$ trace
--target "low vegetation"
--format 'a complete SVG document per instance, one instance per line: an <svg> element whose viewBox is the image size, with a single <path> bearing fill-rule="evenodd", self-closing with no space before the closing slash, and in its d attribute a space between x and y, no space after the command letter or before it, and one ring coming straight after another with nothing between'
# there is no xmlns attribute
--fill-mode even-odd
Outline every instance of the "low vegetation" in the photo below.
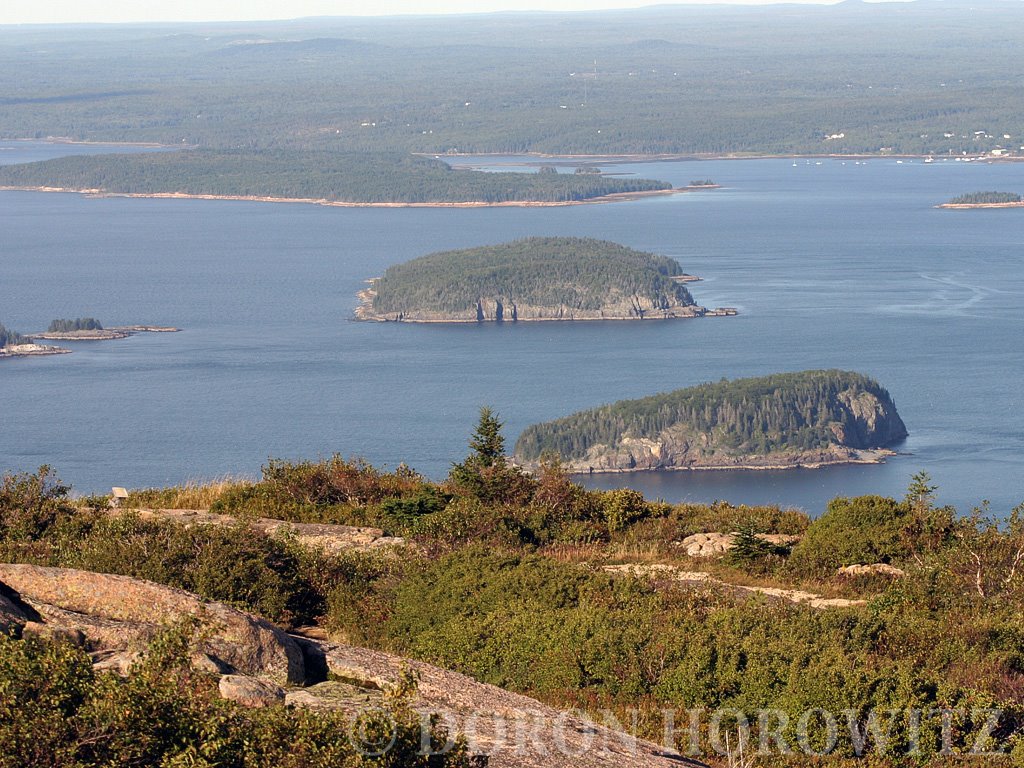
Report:
<svg viewBox="0 0 1024 768"><path fill-rule="evenodd" d="M793 743L797 719L809 708L857 712L923 710L920 762L927 763L942 751L940 707L957 711L949 725L948 749L967 752L982 729L981 708L999 709L992 740L1019 756L1024 745L1024 504L1004 521L939 507L927 476L915 476L904 499L868 497L835 500L820 518L770 507L652 503L632 490L588 491L573 483L553 461L531 476L507 462L500 420L485 408L468 451L443 483L432 483L405 469L386 474L359 461L271 462L260 481L226 483L209 492L215 507L239 516L238 528L183 528L173 523L143 521L129 512L110 516L103 498L73 500L49 470L6 477L0 485L0 560L58 564L130 575L182 587L262 613L285 625L316 622L340 639L415 657L560 705L617 712L625 723L633 710L640 735L661 739L662 709L727 708L751 714L756 739L758 710L775 707L791 718L782 733ZM11 743L8 732L37 733L41 758L33 764L16 751L2 765L68 765L83 758L82 732L99 732L107 765L127 765L128 753L159 763L172 740L185 756L201 748L199 721L225 741L276 755L285 743L326 737L329 721L280 709L245 714L213 700L208 684L165 666L159 675L120 682L92 673L82 656L66 648L0 639L0 690L35 703L30 711L0 710L0 734ZM346 522L373 520L417 544L400 558L369 554L330 556L246 529L245 517L254 514L306 521ZM722 583L770 584L859 597L865 604L825 610L698 583L609 573L601 566L625 562L712 571ZM914 725L896 718L883 750L857 760L856 745L842 733L834 756L853 765L902 766ZM676 544L691 533L738 531L736 555L712 562L691 560ZM903 569L904 577L846 579L835 574L840 566L878 561ZM130 501L194 499L195 490L144 492ZM764 547L754 541L762 532L796 535L796 545ZM126 707L134 714L115 722L104 714ZM992 765L1012 765L1005 755L978 759ZM248 761L220 765L264 765L259 751Z"/></svg>
<svg viewBox="0 0 1024 768"><path fill-rule="evenodd" d="M77 768L94 765L109 768L210 766L233 768L467 768L472 764L460 740L448 754L440 754L449 735L440 725L428 730L429 744L439 755L422 755L420 715L411 708L410 689L398 686L385 697L383 708L362 714L355 723L345 713L324 713L281 707L246 709L220 699L215 677L194 672L188 665L189 633L183 628L168 628L126 679L94 671L87 653L66 642L44 643L34 639L20 641L0 635L0 768ZM358 732L366 745L386 744L394 737L393 745L385 757L362 755L348 734Z"/></svg>

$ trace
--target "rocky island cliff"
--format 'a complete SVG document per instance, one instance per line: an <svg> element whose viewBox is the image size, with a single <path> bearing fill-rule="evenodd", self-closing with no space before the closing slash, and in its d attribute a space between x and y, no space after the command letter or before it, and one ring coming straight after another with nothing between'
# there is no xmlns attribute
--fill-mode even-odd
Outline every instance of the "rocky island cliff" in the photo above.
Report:
<svg viewBox="0 0 1024 768"><path fill-rule="evenodd" d="M684 283L694 281L674 259L636 250L611 242L586 238L534 237L497 245L435 253L389 268L381 278L370 281L370 287L361 292L357 318L364 320L440 323L576 320L633 320L735 314L735 309L710 310L697 305Z"/></svg>
<svg viewBox="0 0 1024 768"><path fill-rule="evenodd" d="M558 455L566 469L575 473L681 469L775 469L849 463L877 463L893 452L886 449L909 434L888 392L872 379L856 373L830 370L783 374L702 385L637 400L622 401L526 428L515 445L515 459L526 467L536 466L545 455Z"/></svg>

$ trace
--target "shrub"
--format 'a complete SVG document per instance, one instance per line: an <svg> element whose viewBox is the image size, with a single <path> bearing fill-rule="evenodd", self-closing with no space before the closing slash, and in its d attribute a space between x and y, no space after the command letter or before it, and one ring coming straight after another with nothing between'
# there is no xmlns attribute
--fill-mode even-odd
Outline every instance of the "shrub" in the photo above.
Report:
<svg viewBox="0 0 1024 768"><path fill-rule="evenodd" d="M385 693L383 709L360 713L354 729L347 714L311 712L280 707L249 711L218 698L214 678L190 671L187 661L188 633L182 629L169 629L127 679L93 671L87 655L71 645L0 639L0 768L75 768L102 765L106 768L214 766L221 768L402 768L468 768L470 762L464 741L458 738L448 754L420 755L420 715L410 708L416 682L409 676ZM361 732L363 743L387 743L394 737L393 746L381 757L362 756L347 734ZM427 736L435 749L448 742L449 734L433 720Z"/></svg>
<svg viewBox="0 0 1024 768"><path fill-rule="evenodd" d="M881 562L885 563L903 561L911 555L914 543L904 535L914 519L909 505L881 496L865 496L855 498L838 498L831 501L823 515L811 523L802 539L793 549L789 564L794 572L810 576L826 577L834 573L837 568L848 565Z"/></svg>

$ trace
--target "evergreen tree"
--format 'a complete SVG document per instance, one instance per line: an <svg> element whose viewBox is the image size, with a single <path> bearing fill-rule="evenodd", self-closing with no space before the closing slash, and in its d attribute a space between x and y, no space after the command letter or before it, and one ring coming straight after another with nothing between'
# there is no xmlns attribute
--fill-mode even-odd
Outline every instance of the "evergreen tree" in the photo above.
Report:
<svg viewBox="0 0 1024 768"><path fill-rule="evenodd" d="M462 463L454 464L450 472L449 479L458 493L474 497L485 503L510 503L524 500L532 494L534 482L521 470L509 464L505 452L505 441L501 431L503 425L491 408L485 406L480 409L480 417L469 443L471 452Z"/></svg>

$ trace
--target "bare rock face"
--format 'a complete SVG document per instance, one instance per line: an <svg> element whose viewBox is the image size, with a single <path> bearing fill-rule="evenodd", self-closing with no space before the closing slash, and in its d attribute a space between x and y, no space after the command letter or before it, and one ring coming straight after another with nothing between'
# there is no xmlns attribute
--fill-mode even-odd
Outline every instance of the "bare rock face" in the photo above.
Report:
<svg viewBox="0 0 1024 768"><path fill-rule="evenodd" d="M527 697L476 681L461 674L420 662L373 650L325 642L318 643L331 671L341 679L359 683L348 692L333 682L306 689L308 696L288 695L295 706L346 711L352 704L352 694L372 702L377 695L374 689L385 689L399 681L407 670L418 678L417 696L412 706L422 713L438 713L451 732L463 732L467 737L471 754L488 755L490 768L687 768L706 767L658 745L628 735L611 727L606 722L589 720L576 712L564 712ZM524 740L516 736L526 733L531 737Z"/></svg>
<svg viewBox="0 0 1024 768"><path fill-rule="evenodd" d="M849 415L845 429L838 424L837 440L844 445L859 449L887 445L907 437L906 426L896 412L890 400L865 391L857 392L848 389L837 396L838 401L844 406Z"/></svg>
<svg viewBox="0 0 1024 768"><path fill-rule="evenodd" d="M876 563L872 564L857 564L841 567L837 570L836 575L840 577L849 577L865 575L878 575L887 576L893 578L903 578L906 574L904 570L894 566L884 563Z"/></svg>
<svg viewBox="0 0 1024 768"><path fill-rule="evenodd" d="M34 618L31 614L30 609L15 598L7 596L0 590L0 632L5 633L20 631L23 626Z"/></svg>
<svg viewBox="0 0 1024 768"><path fill-rule="evenodd" d="M224 675L219 682L219 691L222 698L229 700L250 708L259 708L284 703L286 694L282 688L269 682L241 675Z"/></svg>
<svg viewBox="0 0 1024 768"><path fill-rule="evenodd" d="M385 536L383 530L378 528L323 524L294 523L267 518L247 519L247 525L270 536L293 536L301 545L321 549L330 554L337 554L353 551L381 551L408 545L404 538ZM156 519L170 521L184 526L211 525L230 527L238 525L239 519L229 515L213 513L203 510L144 509L135 511L142 519Z"/></svg>
<svg viewBox="0 0 1024 768"><path fill-rule="evenodd" d="M134 651L99 651L91 654L93 670L100 672L112 672L122 677L127 677L131 672L133 667L142 660L142 654Z"/></svg>
<svg viewBox="0 0 1024 768"><path fill-rule="evenodd" d="M737 534L730 533L710 532L694 534L685 538L676 544L687 555L693 557L717 557L723 555L732 549ZM800 540L799 536L783 534L757 534L758 538L768 543L781 546L786 546L794 544Z"/></svg>
<svg viewBox="0 0 1024 768"><path fill-rule="evenodd" d="M245 674L263 676L282 683L302 683L306 679L302 650L287 634L268 622L219 603L207 603L192 593L122 576L28 565L0 564L0 581L46 612L54 625L77 627L97 645L109 648L129 648L158 627L190 616L198 618L209 634L203 643L203 650L216 659Z"/></svg>

